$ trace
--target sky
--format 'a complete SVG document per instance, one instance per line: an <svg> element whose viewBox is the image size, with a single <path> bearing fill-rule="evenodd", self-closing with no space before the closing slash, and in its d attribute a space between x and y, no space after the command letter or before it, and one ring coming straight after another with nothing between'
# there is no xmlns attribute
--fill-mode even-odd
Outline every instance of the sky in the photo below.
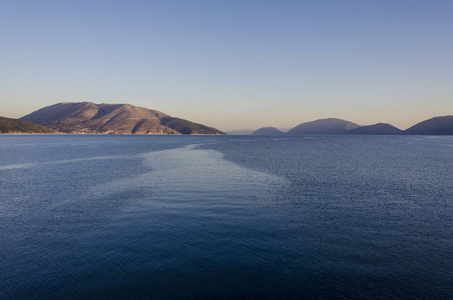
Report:
<svg viewBox="0 0 453 300"><path fill-rule="evenodd" d="M212 126L224 131L259 128L265 126L288 128L320 118L335 117L366 125L383 122L405 129L420 121L436 116L453 114L453 0L387 0L372 1L362 0L268 1L264 0L152 1L148 0L108 1L59 0L55 1L0 0L0 115L6 117L20 117L40 108L60 102L128 103L161 111L173 116Z"/></svg>

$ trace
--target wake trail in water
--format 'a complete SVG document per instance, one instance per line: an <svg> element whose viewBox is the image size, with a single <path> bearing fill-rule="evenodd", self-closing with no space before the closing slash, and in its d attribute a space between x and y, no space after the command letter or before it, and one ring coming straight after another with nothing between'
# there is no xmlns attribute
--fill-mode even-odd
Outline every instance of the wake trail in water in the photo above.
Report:
<svg viewBox="0 0 453 300"><path fill-rule="evenodd" d="M94 197L101 197L144 188L148 188L152 193L154 198L163 197L183 198L189 195L210 194L214 197L221 195L235 194L239 192L248 193L252 196L268 193L277 188L289 184L285 178L245 168L224 159L222 153L213 150L197 149L200 144L191 144L177 149L158 151L143 154L144 164L148 166L150 171L135 177L96 186L89 190Z"/></svg>

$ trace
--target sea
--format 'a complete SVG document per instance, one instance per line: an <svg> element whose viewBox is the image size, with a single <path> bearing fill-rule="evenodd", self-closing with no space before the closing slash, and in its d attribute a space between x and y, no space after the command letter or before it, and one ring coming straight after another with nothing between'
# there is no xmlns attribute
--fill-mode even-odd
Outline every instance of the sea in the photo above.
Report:
<svg viewBox="0 0 453 300"><path fill-rule="evenodd" d="M0 140L0 299L453 299L453 137L447 136L189 136L104 135L1 135Z"/></svg>

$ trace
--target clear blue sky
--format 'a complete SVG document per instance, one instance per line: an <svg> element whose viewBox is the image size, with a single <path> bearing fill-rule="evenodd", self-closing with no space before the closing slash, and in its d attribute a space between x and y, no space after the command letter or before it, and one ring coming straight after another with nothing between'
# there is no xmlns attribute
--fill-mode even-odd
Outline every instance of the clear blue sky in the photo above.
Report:
<svg viewBox="0 0 453 300"><path fill-rule="evenodd" d="M453 114L453 1L426 0L356 1L281 1L214 1L95 1L50 1L0 0L0 116L19 117L45 106L64 101L91 101L97 103L127 103L160 110L171 115L210 125L225 130L256 128L263 126L292 127L302 122L328 117L338 117L365 125L380 122L389 122L403 129L421 120L439 115Z"/></svg>

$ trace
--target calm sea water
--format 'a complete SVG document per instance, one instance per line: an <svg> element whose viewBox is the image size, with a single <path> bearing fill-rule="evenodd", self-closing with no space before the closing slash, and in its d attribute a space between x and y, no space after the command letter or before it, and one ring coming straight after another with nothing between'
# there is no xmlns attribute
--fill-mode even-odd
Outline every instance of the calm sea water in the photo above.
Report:
<svg viewBox="0 0 453 300"><path fill-rule="evenodd" d="M286 136L281 137L231 136L41 136L0 136L0 298L11 299L311 299L453 299L453 137Z"/></svg>

